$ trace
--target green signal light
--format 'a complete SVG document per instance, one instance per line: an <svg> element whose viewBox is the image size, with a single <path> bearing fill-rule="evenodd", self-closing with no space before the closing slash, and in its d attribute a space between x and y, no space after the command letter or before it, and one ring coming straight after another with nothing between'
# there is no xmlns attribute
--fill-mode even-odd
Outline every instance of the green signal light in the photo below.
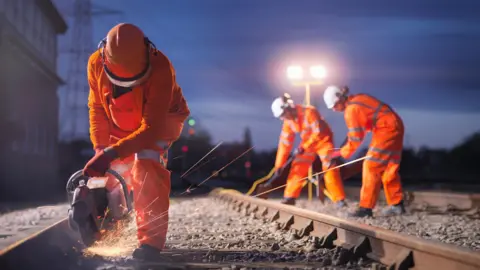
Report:
<svg viewBox="0 0 480 270"><path fill-rule="evenodd" d="M194 119L189 119L188 122L189 127L190 126L194 126L196 122Z"/></svg>

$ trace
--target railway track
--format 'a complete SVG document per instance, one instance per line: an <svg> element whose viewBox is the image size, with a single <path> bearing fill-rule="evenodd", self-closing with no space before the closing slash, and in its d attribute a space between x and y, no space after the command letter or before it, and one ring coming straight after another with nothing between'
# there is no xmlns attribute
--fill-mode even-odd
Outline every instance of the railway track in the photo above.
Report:
<svg viewBox="0 0 480 270"><path fill-rule="evenodd" d="M480 257L479 253L444 244L407 236L382 229L270 201L245 196L235 191L218 189L214 191L207 197L176 200L172 202L167 247L159 262L143 263L135 262L128 256L135 245L135 234L128 230L121 239L130 245L124 245L119 252L117 246L109 246L101 243L86 252L78 242L78 237L69 231L65 220L61 220L50 226L10 245L0 251L0 269L54 269L160 269L289 269L389 269L460 269L480 269Z"/></svg>
<svg viewBox="0 0 480 270"><path fill-rule="evenodd" d="M277 203L248 197L231 190L217 190L214 194L219 200L228 203L234 209L248 215L254 215L260 218L265 218L271 222L277 222L282 229L288 230L293 238L309 237L310 248L339 246L343 248L343 252L339 259L340 263L356 257L367 257L387 265L392 269L480 269L480 253L452 246L399 234L386 230L348 221L286 205L281 205Z"/></svg>
<svg viewBox="0 0 480 270"><path fill-rule="evenodd" d="M468 194L459 192L419 191L413 191L408 189L404 191L404 196L407 204L412 211L429 211L433 213L458 212L474 213L480 206L480 194ZM358 200L360 192L360 187L345 187L346 198ZM386 201L384 193L382 191L379 195L379 201Z"/></svg>

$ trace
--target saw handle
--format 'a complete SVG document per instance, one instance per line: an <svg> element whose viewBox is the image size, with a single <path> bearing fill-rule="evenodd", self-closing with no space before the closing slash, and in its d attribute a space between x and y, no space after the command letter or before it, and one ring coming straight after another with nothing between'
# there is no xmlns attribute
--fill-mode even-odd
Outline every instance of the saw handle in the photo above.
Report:
<svg viewBox="0 0 480 270"><path fill-rule="evenodd" d="M90 178L83 175L83 170L80 170L71 175L71 176L68 180L66 185L66 189L67 193L73 194L73 193L78 186L81 180L84 180L86 185ZM112 175L119 181L122 186L127 206L127 208L129 212L133 210L132 203L131 198L130 198L126 182L124 178L118 173L112 169L108 169L107 172L108 173Z"/></svg>

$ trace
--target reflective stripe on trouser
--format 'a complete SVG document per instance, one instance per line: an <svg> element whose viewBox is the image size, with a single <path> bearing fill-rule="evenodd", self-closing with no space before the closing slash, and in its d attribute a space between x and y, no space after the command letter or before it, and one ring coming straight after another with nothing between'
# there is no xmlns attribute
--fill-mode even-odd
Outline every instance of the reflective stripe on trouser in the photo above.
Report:
<svg viewBox="0 0 480 270"><path fill-rule="evenodd" d="M328 191L332 196L332 200L335 202L345 199L344 187L340 172L340 169L335 169L327 172L323 175L324 179L325 186ZM332 153L334 149L333 144L324 143L317 153L319 156L322 163L322 170L327 170L331 165L336 166L339 164L331 164L331 160L328 159L328 155Z"/></svg>
<svg viewBox="0 0 480 270"><path fill-rule="evenodd" d="M131 182L132 182L132 170L134 162L134 159L150 159L158 161L165 167L167 166L168 155L168 148L170 147L171 143L163 141L160 141L155 144L165 152L161 153L155 150L151 150L147 149L126 158L122 160L116 160L111 164L110 168L120 174L125 180L129 191L132 191L133 189ZM121 183L113 176L107 173L108 180L107 178L106 187L107 191L111 191L115 189Z"/></svg>
<svg viewBox="0 0 480 270"><path fill-rule="evenodd" d="M165 168L166 162L166 154L162 155L158 152L149 150L143 150L135 155L135 159L132 172L133 174L132 184L134 189L134 205L136 213L137 231L137 236L140 244L147 244L159 249L163 249L165 244L168 227L169 198L171 185L170 178L170 172Z"/></svg>
<svg viewBox="0 0 480 270"><path fill-rule="evenodd" d="M376 204L382 181L387 203L391 205L399 203L403 198L401 180L399 172L401 157L401 153L403 145L403 132L399 134L392 134L389 136L373 136L371 145L368 151L367 156L363 164L362 181L362 185L360 197L360 206L366 208L374 208Z"/></svg>
<svg viewBox="0 0 480 270"><path fill-rule="evenodd" d="M309 168L315 159L316 153L304 153L303 155L299 155L293 160L287 180L286 186L284 192L284 198L298 198L301 192L301 190L306 179L303 179L308 176L308 172Z"/></svg>
<svg viewBox="0 0 480 270"><path fill-rule="evenodd" d="M301 190L308 174L309 169L316 157L317 153L305 153L294 160L291 167L287 180L287 184L285 188L284 195L285 198L298 198L301 192ZM332 198L335 202L339 200L343 200L345 197L343 184L341 179L339 169L327 172L324 176L326 188L332 196ZM323 160L321 155L320 158L322 160L322 164L324 171L329 165L324 157ZM331 149L334 147L328 145L323 149ZM320 151L323 155L326 151Z"/></svg>

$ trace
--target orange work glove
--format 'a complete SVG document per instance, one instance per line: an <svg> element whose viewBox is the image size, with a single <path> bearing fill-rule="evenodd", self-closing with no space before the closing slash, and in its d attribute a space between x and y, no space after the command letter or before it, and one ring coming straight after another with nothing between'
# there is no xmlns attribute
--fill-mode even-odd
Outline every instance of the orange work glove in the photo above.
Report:
<svg viewBox="0 0 480 270"><path fill-rule="evenodd" d="M105 176L106 172L109 168L112 161L114 161L117 157L116 153L112 148L108 148L102 151L97 151L94 157L89 160L83 170L83 175L89 177L101 177Z"/></svg>
<svg viewBox="0 0 480 270"><path fill-rule="evenodd" d="M333 159L337 159L342 157L341 154L340 150L336 150L332 152L329 156L329 158L333 160Z"/></svg>
<svg viewBox="0 0 480 270"><path fill-rule="evenodd" d="M340 150L335 150L329 154L328 157L328 158L330 161L329 169L340 165L341 164L345 163L341 161L343 161L343 156L342 158Z"/></svg>

